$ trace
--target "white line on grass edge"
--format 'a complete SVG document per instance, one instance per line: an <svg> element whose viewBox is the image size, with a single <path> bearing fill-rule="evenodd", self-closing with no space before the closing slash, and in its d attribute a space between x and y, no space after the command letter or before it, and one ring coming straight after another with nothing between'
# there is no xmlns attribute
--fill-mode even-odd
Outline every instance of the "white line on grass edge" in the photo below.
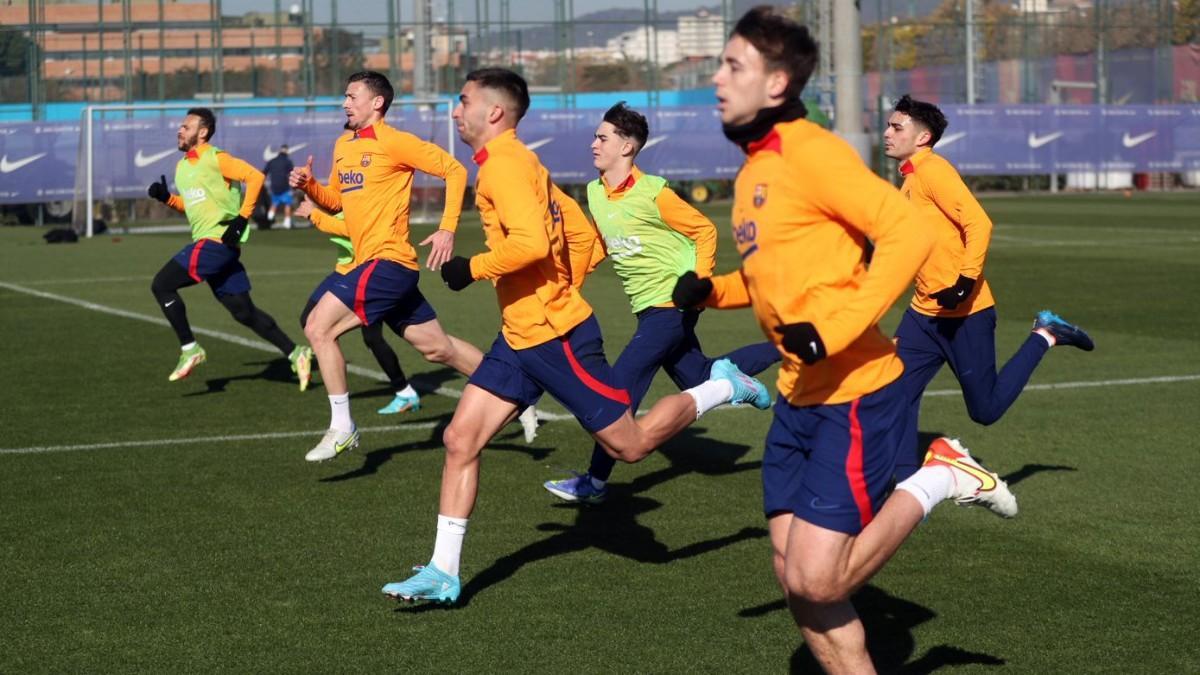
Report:
<svg viewBox="0 0 1200 675"><path fill-rule="evenodd" d="M158 440L115 442L82 445L36 446L21 448L0 448L0 455L13 454L24 454L164 445L173 445L283 438L315 435L322 432L285 432ZM1188 382L1200 380L1200 374L1181 375L1026 385L1025 391L1038 391ZM102 305L83 300L37 290L1 281L0 286L14 291L78 306L94 311L165 326L168 325L165 319ZM193 328L193 332L262 351L275 352L275 348L267 343L209 329ZM427 422L361 429L366 432L402 430L418 430L434 427L435 423ZM381 372L372 369L347 364L347 371L377 380L387 380ZM929 390L923 395L933 397L961 395L960 389ZM556 420L573 419L569 416L538 410L539 419ZM433 393L453 398L461 398L461 392L447 387L440 387Z"/></svg>

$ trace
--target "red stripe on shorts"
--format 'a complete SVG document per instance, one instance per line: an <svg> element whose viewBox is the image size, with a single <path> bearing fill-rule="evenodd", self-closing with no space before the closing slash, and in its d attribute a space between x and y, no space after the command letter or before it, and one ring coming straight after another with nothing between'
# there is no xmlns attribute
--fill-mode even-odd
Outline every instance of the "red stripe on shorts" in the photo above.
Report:
<svg viewBox="0 0 1200 675"><path fill-rule="evenodd" d="M369 279L379 261L380 260L376 259L370 263L368 267L360 275L356 289L354 311L364 326L368 324L365 308L365 295Z"/></svg>
<svg viewBox="0 0 1200 675"><path fill-rule="evenodd" d="M188 274L195 282L199 283L204 280L198 275L197 271L200 253L203 246L209 240L205 239L199 239L194 245L189 259Z"/></svg>
<svg viewBox="0 0 1200 675"><path fill-rule="evenodd" d="M576 358L570 344L565 338L561 342L566 357L573 371L579 380L583 382L589 389L611 400L628 405L632 404L627 390L614 388L596 379L582 367Z"/></svg>
<svg viewBox="0 0 1200 675"><path fill-rule="evenodd" d="M846 475L854 499L859 511L860 523L864 528L874 518L863 469L863 453L862 430L858 417L857 411L859 400L855 399L851 404L849 414L850 445L846 462Z"/></svg>

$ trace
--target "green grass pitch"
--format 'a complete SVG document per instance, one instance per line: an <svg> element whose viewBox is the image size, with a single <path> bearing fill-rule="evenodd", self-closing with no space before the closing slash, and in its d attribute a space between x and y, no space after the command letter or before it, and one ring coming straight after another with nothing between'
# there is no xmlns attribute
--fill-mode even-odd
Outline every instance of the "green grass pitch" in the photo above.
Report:
<svg viewBox="0 0 1200 675"><path fill-rule="evenodd" d="M812 665L773 580L760 503L759 465L769 412L719 409L641 464L617 466L609 503L588 509L558 505L540 483L586 466L591 443L574 421L547 422L531 446L510 426L484 452L481 492L463 552L464 601L456 608L396 605L378 591L431 553L442 459L440 432L456 405L453 397L426 392L420 412L383 418L373 412L390 398L384 382L352 374L353 411L364 432L362 450L315 467L302 460L327 423L328 407L321 387L298 393L285 362L230 318L203 287L183 291L193 325L243 340L200 334L210 360L183 383L166 382L178 348L148 292L151 275L185 242L185 235L103 236L73 245L46 246L34 228L0 230L0 333L4 387L0 391L0 672L783 672ZM922 433L955 435L1012 483L1022 509L1016 521L942 504L856 599L881 671L1200 673L1196 626L1200 617L1200 512L1191 479L1200 473L1200 196L1194 194L1000 197L984 200L997 225L986 271L998 300L998 359L1014 353L1037 310L1048 307L1089 330L1099 346L1091 355L1067 348L1051 351L1019 401L998 424L984 428L970 422L949 372L939 375L923 405ZM333 265L333 250L315 230L255 232L244 253L258 303L300 340L297 317L309 292ZM494 293L484 282L454 295L426 270L422 286L449 331L485 348L499 329ZM604 264L585 286L615 357L634 325L612 270ZM719 353L761 338L749 311L705 313L699 328L706 351ZM463 378L426 363L407 345L391 338L419 389L462 389ZM709 208L722 236L718 270L736 265L725 204ZM469 213L459 230L458 253L482 250L478 221ZM341 340L353 365L378 370L356 334ZM660 376L649 398L673 391ZM882 324L893 331L903 298Z"/></svg>

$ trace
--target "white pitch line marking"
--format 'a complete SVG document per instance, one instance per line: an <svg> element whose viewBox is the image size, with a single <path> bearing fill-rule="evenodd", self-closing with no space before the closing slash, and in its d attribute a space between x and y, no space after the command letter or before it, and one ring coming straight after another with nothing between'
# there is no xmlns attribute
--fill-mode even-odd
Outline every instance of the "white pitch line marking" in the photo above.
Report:
<svg viewBox="0 0 1200 675"><path fill-rule="evenodd" d="M165 318L140 313L107 306L80 299L39 290L7 282L0 281L0 287L24 294L73 305L97 312L169 327ZM279 353L274 346L262 340L252 339L215 330L198 327L193 327L193 333L213 338L268 353ZM347 363L347 372L378 381L388 382L387 376L381 371ZM575 419L572 415L566 415L542 410L538 410L538 420L558 421ZM439 387L431 393L455 399L461 398L462 391L446 387Z"/></svg>
<svg viewBox="0 0 1200 675"><path fill-rule="evenodd" d="M1187 382L1200 380L1200 374L1185 375L1103 380L1093 381L1083 381L1026 385L1022 391L1038 391L1136 385ZM923 396L942 396L961 395L961 389L945 389L924 392Z"/></svg>
<svg viewBox="0 0 1200 675"><path fill-rule="evenodd" d="M276 432L185 438L114 442L51 446L33 446L21 448L0 448L0 455L15 454L40 454L57 452L111 449L141 447L167 446L266 440L320 436L326 430L316 431ZM431 429L438 427L438 422L428 421L386 426L358 428L361 433L372 433L394 431L413 431Z"/></svg>
<svg viewBox="0 0 1200 675"><path fill-rule="evenodd" d="M113 277L45 279L37 280L22 280L22 283L33 286L56 285L93 284L104 283L139 282L151 283L153 276L115 276ZM256 277L269 276L308 276L319 277L323 272L327 274L328 268L315 268L300 270L258 270L254 273Z"/></svg>

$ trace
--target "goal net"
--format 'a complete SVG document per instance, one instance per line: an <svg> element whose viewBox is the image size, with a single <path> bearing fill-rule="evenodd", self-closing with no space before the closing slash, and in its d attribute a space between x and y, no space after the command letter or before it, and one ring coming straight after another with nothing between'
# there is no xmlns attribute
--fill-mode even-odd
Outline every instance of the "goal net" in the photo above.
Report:
<svg viewBox="0 0 1200 675"><path fill-rule="evenodd" d="M80 235L92 236L101 213L116 213L122 221L135 218L134 200L147 199L147 187L164 175L175 193L173 174L180 155L175 136L188 108L205 106L213 110L218 122L212 143L261 170L287 144L293 164L303 165L312 154L316 178L325 183L331 170L333 145L346 120L337 100L291 102L232 102L212 103L201 101L160 104L111 104L87 106L82 115L76 167L72 225ZM454 127L450 115L453 99L402 99L393 101L386 118L389 124L454 153ZM444 202L444 181L418 172L414 180L410 222L418 224L439 222ZM168 215L178 225L182 225L182 215ZM265 186L259 203L268 198L269 186Z"/></svg>

